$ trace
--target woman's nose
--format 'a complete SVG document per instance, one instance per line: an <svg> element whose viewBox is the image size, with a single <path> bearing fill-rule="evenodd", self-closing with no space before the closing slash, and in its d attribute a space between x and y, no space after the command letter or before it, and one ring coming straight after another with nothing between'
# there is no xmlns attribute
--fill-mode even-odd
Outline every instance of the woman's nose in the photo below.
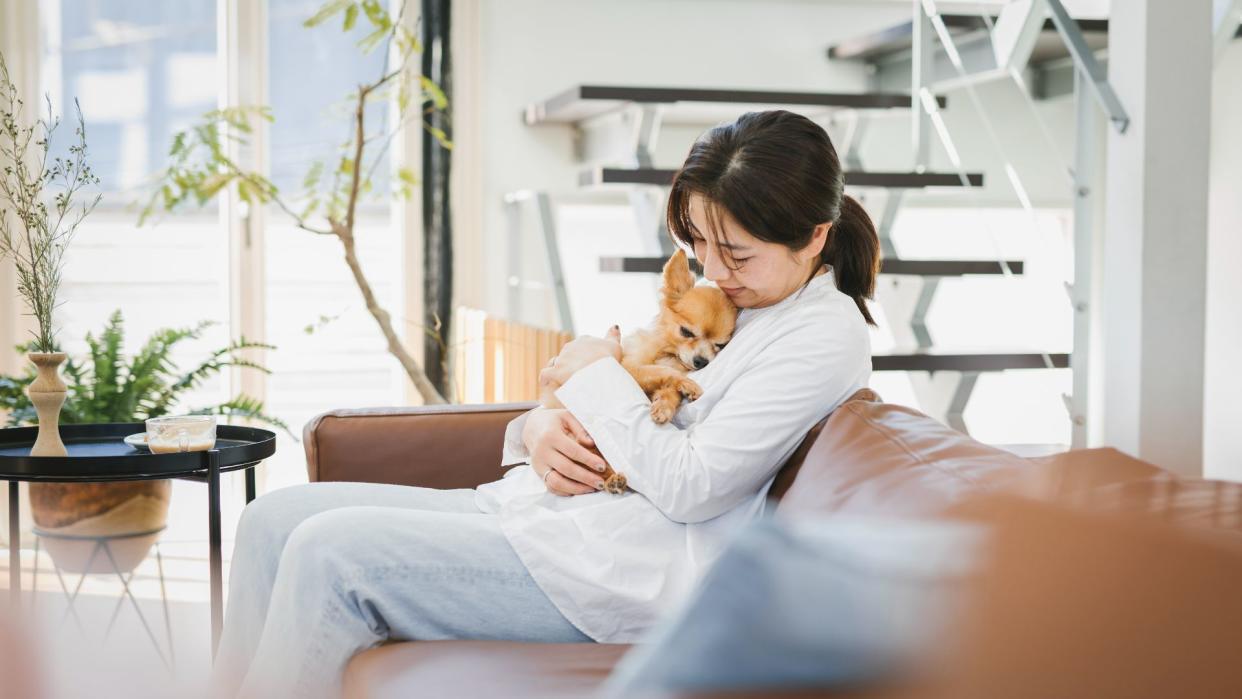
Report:
<svg viewBox="0 0 1242 699"><path fill-rule="evenodd" d="M700 262L702 263L704 276L710 281L717 283L726 280L730 277L730 271L724 264L722 258L709 248L705 253L704 259Z"/></svg>

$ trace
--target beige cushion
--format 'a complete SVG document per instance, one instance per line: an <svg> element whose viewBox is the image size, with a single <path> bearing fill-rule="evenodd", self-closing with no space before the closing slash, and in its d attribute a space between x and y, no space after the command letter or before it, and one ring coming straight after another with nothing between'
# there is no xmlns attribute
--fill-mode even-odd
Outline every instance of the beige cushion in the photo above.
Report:
<svg viewBox="0 0 1242 699"><path fill-rule="evenodd" d="M533 643L501 641L469 641L447 640L388 644L354 656L347 668L344 679L344 696L350 699L378 697L401 697L407 699L454 697L461 699L583 698L595 690L630 646L625 644L563 643Z"/></svg>

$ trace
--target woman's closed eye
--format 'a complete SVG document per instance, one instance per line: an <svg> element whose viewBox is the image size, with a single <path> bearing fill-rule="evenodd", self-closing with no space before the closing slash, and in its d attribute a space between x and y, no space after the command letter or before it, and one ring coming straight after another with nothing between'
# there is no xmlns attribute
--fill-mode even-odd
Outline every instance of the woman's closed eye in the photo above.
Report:
<svg viewBox="0 0 1242 699"><path fill-rule="evenodd" d="M693 243L695 254L695 258L702 261L704 256L699 253L698 245L705 244L705 239L698 236L691 236ZM740 258L733 257L732 260L736 267L738 269L742 268L746 262L750 260L752 257Z"/></svg>

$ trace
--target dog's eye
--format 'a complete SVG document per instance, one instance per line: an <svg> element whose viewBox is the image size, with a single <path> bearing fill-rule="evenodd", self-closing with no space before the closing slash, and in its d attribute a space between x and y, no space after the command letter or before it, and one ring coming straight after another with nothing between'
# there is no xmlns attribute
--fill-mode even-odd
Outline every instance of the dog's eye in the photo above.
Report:
<svg viewBox="0 0 1242 699"><path fill-rule="evenodd" d="M717 349L717 350L721 350L725 347L727 343L716 343L715 345Z"/></svg>
<svg viewBox="0 0 1242 699"><path fill-rule="evenodd" d="M683 337L693 339L695 336L690 330L683 326L681 326L680 330Z"/></svg>

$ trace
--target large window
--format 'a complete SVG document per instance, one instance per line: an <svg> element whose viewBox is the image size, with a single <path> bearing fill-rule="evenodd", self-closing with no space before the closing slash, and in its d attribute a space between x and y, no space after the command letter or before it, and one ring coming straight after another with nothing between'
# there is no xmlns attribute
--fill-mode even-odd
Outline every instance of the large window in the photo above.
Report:
<svg viewBox="0 0 1242 699"><path fill-rule="evenodd" d="M110 315L119 308L125 319L126 351L133 354L157 328L194 326L203 320L216 322L200 340L181 343L173 358L185 369L228 341L228 292L227 237L221 233L215 206L138 229L132 204L141 200L151 176L161 168L174 133L217 105L218 83L215 0L180 0L176 3L154 3L135 0L41 0L42 86L61 122L50 145L55 153L63 153L76 137L75 99L79 101L85 121L90 165L99 177L103 196L99 206L79 229L67 255L58 320L62 345L75 356L85 351L84 335L97 336ZM223 401L228 393L227 376L221 374L187 395L182 410Z"/></svg>
<svg viewBox="0 0 1242 699"><path fill-rule="evenodd" d="M342 245L336 238L312 234L295 227L286 215L275 209L269 211L266 234L268 340L280 348L268 356L274 374L268 379L270 408L298 428L319 412L332 408L400 404L407 377L386 349L384 338L366 306L343 256ZM269 0L269 94L274 117L270 135L272 178L283 191L298 193L308 169L321 160L329 173L353 130L351 91L382 76L385 58L381 48L365 55L354 43L368 33L361 23L348 35L334 22L307 29L302 22L324 3L319 0ZM388 200L376 195L362 205L356 232L359 262L381 303L392 315L397 332L402 332L404 314L401 308L401 246ZM306 480L301 449L286 448L268 471L268 488ZM387 133L386 104L377 101L368 107L367 133L373 136ZM387 153L376 162L368 157L364 163L374 165L376 193L386 191L390 158Z"/></svg>
<svg viewBox="0 0 1242 699"><path fill-rule="evenodd" d="M126 320L126 353L135 353L156 328L193 326L204 320L216 322L201 340L184 342L173 357L185 370L230 341L230 292L247 286L230 261L230 226L217 203L158 219L139 229L137 208L150 196L152 178L164 167L173 136L222 104L227 93L224 48L217 46L223 8L218 0L139 1L135 0L39 0L42 86L63 122L51 146L62 151L74 136L73 99L78 98L86 122L90 160L105 193L101 204L80 229L68 255L58 319L63 346L75 356L84 353L86 333L97 335L111 313L120 308ZM296 436L310 417L330 408L402 403L407 377L388 352L380 330L366 308L336 238L298 230L279 208L265 212L264 241L262 339L277 346L263 360L274 373L263 379L267 412L285 421ZM296 200L307 171L319 160L331 171L352 131L350 92L382 75L386 58L382 47L365 54L355 43L369 31L364 21L347 34L336 20L308 29L302 23L324 4L321 0L267 0L266 31L254 35L252 26L238 25L250 38L230 37L231 41L259 41L265 50L244 53L243 70L265 73L267 94L249 101L271 105L274 117L265 137L270 176L286 199ZM390 197L374 194L361 205L356 233L360 264L399 333L419 332L403 310L402 246ZM306 480L303 449L283 434L280 448L263 470L266 490ZM236 393L227 370L199 387L174 409L180 411L222 402ZM393 129L385 102L369 105L368 136L383 135ZM393 152L389 149L366 163L374 165L374 192L387 192ZM266 56L266 66L252 56Z"/></svg>

